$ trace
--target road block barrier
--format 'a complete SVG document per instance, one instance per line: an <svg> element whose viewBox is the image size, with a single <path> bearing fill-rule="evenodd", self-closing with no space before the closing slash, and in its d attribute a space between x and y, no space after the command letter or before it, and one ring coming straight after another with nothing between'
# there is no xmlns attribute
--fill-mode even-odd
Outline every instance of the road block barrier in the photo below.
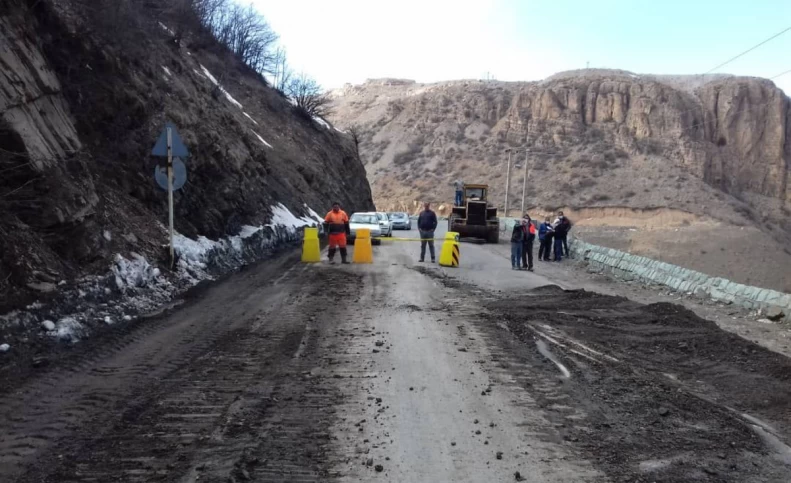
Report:
<svg viewBox="0 0 791 483"><path fill-rule="evenodd" d="M303 237L302 256L301 261L304 263L317 263L321 261L320 249L318 233L318 228L314 227L306 227L304 230Z"/></svg>
<svg viewBox="0 0 791 483"><path fill-rule="evenodd" d="M460 253L459 234L455 232L447 232L441 250L439 261L439 265L449 267L459 267Z"/></svg>
<svg viewBox="0 0 791 483"><path fill-rule="evenodd" d="M353 256L352 263L373 263L372 250L372 241L369 229L359 229L356 233L354 244Z"/></svg>

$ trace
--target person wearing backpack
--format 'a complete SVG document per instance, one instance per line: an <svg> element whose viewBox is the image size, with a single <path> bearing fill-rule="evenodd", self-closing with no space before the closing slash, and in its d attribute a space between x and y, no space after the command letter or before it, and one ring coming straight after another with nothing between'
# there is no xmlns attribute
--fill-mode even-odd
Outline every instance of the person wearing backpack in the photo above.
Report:
<svg viewBox="0 0 791 483"><path fill-rule="evenodd" d="M523 243L521 258L522 262L522 269L525 269L529 271L533 271L533 244L536 237L536 229L529 215L526 212L522 221L525 231L525 236Z"/></svg>
<svg viewBox="0 0 791 483"><path fill-rule="evenodd" d="M511 237L511 258L512 270L518 270L520 266L523 244L525 236L525 227L520 223L518 222L514 224Z"/></svg>

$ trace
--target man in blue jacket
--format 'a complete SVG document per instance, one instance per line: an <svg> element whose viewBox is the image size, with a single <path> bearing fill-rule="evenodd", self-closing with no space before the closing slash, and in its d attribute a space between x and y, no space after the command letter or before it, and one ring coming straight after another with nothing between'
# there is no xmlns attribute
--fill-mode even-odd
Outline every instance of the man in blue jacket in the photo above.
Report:
<svg viewBox="0 0 791 483"><path fill-rule="evenodd" d="M436 214L430 209L430 203L424 203L424 209L420 214L418 218L417 224L421 240L421 252L419 261L424 263L425 259L426 246L428 245L431 257L431 262L435 263L434 233L438 223Z"/></svg>
<svg viewBox="0 0 791 483"><path fill-rule="evenodd" d="M545 222L540 225L538 233L540 244L538 256L538 260L546 261L550 261L550 254L552 251L552 239L554 231L549 217L545 217Z"/></svg>

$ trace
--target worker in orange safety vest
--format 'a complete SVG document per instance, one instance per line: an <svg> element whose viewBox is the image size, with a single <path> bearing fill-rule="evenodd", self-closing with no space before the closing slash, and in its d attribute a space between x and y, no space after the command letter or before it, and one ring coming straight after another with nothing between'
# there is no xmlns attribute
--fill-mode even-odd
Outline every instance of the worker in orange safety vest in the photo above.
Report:
<svg viewBox="0 0 791 483"><path fill-rule="evenodd" d="M329 242L328 257L330 263L334 263L334 257L337 249L340 249L341 258L343 264L348 264L347 257L347 243L346 236L349 231L349 216L340 208L340 204L337 202L333 204L332 209L325 217L325 226L326 230L329 235Z"/></svg>

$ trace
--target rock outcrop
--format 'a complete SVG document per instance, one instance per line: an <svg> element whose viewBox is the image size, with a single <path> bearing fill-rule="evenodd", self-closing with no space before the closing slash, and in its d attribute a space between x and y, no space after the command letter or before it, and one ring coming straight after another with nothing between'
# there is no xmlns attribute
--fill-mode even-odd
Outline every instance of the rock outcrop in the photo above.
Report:
<svg viewBox="0 0 791 483"><path fill-rule="evenodd" d="M273 207L280 203L297 216L308 215L308 207L321 212L337 199L350 211L373 208L370 188L350 137L301 113L259 76L206 36L176 38L156 2L129 2L73 0L0 0L0 185L0 311L20 305L38 293L37 287L108 270L114 254L138 253L155 262L161 254L167 217L166 197L152 178L156 159L149 154L166 121L175 122L190 150L187 185L176 193L176 230L185 235L215 238L237 234L242 226L269 224Z"/></svg>

